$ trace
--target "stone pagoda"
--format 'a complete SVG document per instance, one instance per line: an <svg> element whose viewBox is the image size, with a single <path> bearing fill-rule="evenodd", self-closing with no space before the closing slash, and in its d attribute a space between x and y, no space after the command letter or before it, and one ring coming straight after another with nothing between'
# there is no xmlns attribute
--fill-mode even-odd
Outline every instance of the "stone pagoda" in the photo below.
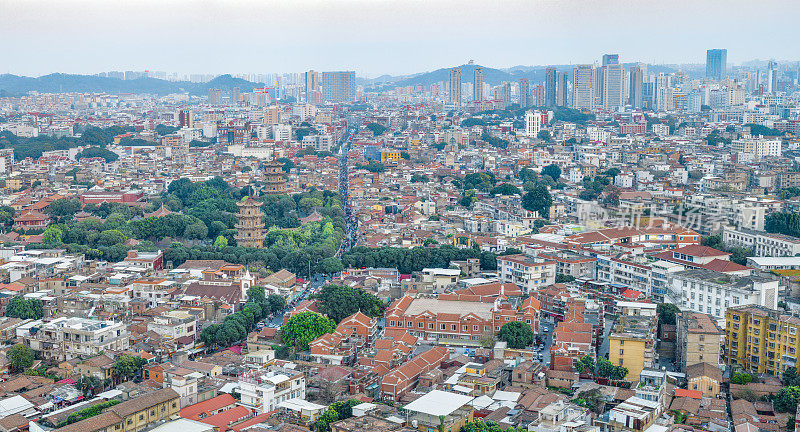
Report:
<svg viewBox="0 0 800 432"><path fill-rule="evenodd" d="M261 202L256 200L251 196L250 196L238 202L239 212L237 216L238 222L236 225L237 231L235 238L238 246L253 248L262 248L264 240L266 236L266 231L262 219Z"/></svg>
<svg viewBox="0 0 800 432"><path fill-rule="evenodd" d="M267 194L274 195L284 194L286 190L286 184L283 171L283 164L274 159L264 164L265 169L264 184L262 191Z"/></svg>

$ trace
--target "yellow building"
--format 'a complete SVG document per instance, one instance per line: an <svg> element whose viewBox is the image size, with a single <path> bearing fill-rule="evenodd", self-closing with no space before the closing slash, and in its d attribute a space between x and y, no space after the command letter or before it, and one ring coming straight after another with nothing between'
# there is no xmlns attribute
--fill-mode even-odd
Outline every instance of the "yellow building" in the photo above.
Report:
<svg viewBox="0 0 800 432"><path fill-rule="evenodd" d="M150 426L174 416L178 416L181 408L179 394L170 388L164 388L118 404L105 409L101 414L54 430L61 432L137 432Z"/></svg>
<svg viewBox="0 0 800 432"><path fill-rule="evenodd" d="M395 162L402 158L400 151L391 150L389 151L381 151L381 162L383 163L388 161Z"/></svg>
<svg viewBox="0 0 800 432"><path fill-rule="evenodd" d="M627 367L628 373L625 379L634 382L639 380L639 375L644 368L654 368L657 363L655 355L656 330L656 322L654 317L636 316L623 316L618 318L614 324L610 337L609 360L613 365Z"/></svg>
<svg viewBox="0 0 800 432"><path fill-rule="evenodd" d="M798 337L798 328L800 328L800 319L780 311L754 305L741 306L731 307L726 310L726 335L724 349L724 354L727 365L738 364L751 373L765 373L778 376L788 367L797 367L797 354L800 349L800 341Z"/></svg>

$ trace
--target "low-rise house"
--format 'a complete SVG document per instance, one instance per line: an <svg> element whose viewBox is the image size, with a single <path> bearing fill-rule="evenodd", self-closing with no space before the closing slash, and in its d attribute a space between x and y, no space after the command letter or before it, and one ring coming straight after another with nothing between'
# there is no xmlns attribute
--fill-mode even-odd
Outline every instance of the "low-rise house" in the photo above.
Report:
<svg viewBox="0 0 800 432"><path fill-rule="evenodd" d="M459 432L466 423L473 420L474 409L468 404L474 397L434 389L403 407L408 413L408 423L413 428L426 432L437 430L443 426L445 431L454 432Z"/></svg>
<svg viewBox="0 0 800 432"><path fill-rule="evenodd" d="M705 363L697 363L687 367L686 372L686 377L689 389L702 392L703 397L716 397L720 392L720 387L723 381L723 377L722 370L715 365L703 362Z"/></svg>

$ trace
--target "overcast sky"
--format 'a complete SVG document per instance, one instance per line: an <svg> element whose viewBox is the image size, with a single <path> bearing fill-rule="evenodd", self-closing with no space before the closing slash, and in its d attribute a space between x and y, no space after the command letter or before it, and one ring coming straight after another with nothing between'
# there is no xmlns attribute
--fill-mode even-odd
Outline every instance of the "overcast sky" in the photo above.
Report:
<svg viewBox="0 0 800 432"><path fill-rule="evenodd" d="M466 63L470 58L483 65L495 67L596 62L605 53L619 53L622 62L642 61L652 63L704 63L707 48L727 48L729 64L757 58L798 59L800 0L433 0L59 0L0 0L0 72L36 76L54 72L89 73L112 70L154 70L185 73L265 73L355 69L360 76L413 73Z"/></svg>

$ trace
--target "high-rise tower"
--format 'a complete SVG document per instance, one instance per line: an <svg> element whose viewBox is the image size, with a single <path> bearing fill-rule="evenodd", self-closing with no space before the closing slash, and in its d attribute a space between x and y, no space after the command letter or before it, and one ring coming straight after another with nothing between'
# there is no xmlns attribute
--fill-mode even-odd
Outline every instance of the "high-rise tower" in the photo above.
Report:
<svg viewBox="0 0 800 432"><path fill-rule="evenodd" d="M715 80L720 81L726 77L727 49L707 49L706 76Z"/></svg>
<svg viewBox="0 0 800 432"><path fill-rule="evenodd" d="M479 102L483 100L483 73L482 68L476 68L473 73L473 101Z"/></svg>
<svg viewBox="0 0 800 432"><path fill-rule="evenodd" d="M573 87L573 94L572 107L576 109L593 109L595 96L594 68L589 64L584 64L574 66Z"/></svg>
<svg viewBox="0 0 800 432"><path fill-rule="evenodd" d="M551 107L555 105L556 99L556 77L557 73L555 68L548 67L546 68L545 89L545 106Z"/></svg>
<svg viewBox="0 0 800 432"><path fill-rule="evenodd" d="M449 93L449 102L459 107L461 106L461 94L462 72L461 68L454 68L450 70L449 77L449 82L450 86Z"/></svg>
<svg viewBox="0 0 800 432"><path fill-rule="evenodd" d="M623 65L618 64L609 64L602 67L603 86L602 99L604 108L613 110L624 105L623 97L624 91L623 87L624 75Z"/></svg>
<svg viewBox="0 0 800 432"><path fill-rule="evenodd" d="M568 103L568 99L567 72L557 72L556 77L556 106L565 107Z"/></svg>
<svg viewBox="0 0 800 432"><path fill-rule="evenodd" d="M519 90L520 108L526 108L531 106L531 101L529 84L529 80L526 78L521 78L519 84Z"/></svg>
<svg viewBox="0 0 800 432"><path fill-rule="evenodd" d="M641 67L637 65L631 66L630 75L629 104L635 109L641 109L643 101L642 85L643 83L643 72Z"/></svg>

